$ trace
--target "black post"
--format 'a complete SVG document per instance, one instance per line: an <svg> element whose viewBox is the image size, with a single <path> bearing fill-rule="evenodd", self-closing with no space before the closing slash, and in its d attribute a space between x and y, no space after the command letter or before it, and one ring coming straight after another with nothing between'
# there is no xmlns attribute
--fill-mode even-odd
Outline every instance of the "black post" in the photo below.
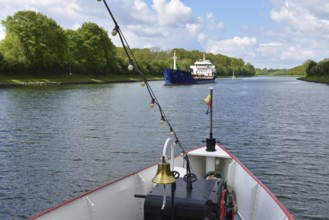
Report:
<svg viewBox="0 0 329 220"><path fill-rule="evenodd" d="M206 139L206 151L210 151L211 152L215 151L216 139L214 138L213 137L212 129L213 125L213 89L214 88L210 87L210 107L210 131L209 138Z"/></svg>
<svg viewBox="0 0 329 220"><path fill-rule="evenodd" d="M190 192L191 192L193 188L191 178L192 173L191 172L190 163L189 159L187 159L186 162L186 168L187 172L185 176L186 176L186 178L187 182L186 180L187 185L186 189ZM186 154L186 158L189 158L187 156Z"/></svg>
<svg viewBox="0 0 329 220"><path fill-rule="evenodd" d="M175 208L174 199L176 187L176 183L172 183L171 186L171 220L174 220L175 218Z"/></svg>

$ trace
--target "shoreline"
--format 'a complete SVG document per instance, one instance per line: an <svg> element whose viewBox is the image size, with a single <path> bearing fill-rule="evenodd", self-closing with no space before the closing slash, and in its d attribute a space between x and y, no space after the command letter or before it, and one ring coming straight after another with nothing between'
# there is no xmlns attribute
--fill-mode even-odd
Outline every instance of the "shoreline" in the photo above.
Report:
<svg viewBox="0 0 329 220"><path fill-rule="evenodd" d="M143 80L96 80L94 81L79 81L61 82L55 82L57 81L51 82L45 82L41 81L31 82L11 83L0 83L0 87L11 87L30 86L40 86L59 85L69 85L88 84L106 84L117 83L121 83L138 82ZM148 81L152 81L154 80L150 80Z"/></svg>
<svg viewBox="0 0 329 220"><path fill-rule="evenodd" d="M301 77L297 79L300 80L308 82L319 83L320 83L329 85L329 77L321 77L323 78L315 77Z"/></svg>
<svg viewBox="0 0 329 220"><path fill-rule="evenodd" d="M52 86L68 85L99 84L125 83L141 82L142 80L143 79L132 78L129 78L125 79L114 79L110 80L92 79L84 80L78 81L80 80L66 81L59 81L47 79L19 80L14 79L10 80L5 80L8 81L13 81L11 82L1 82L0 80L0 88L16 87L31 86ZM320 79L302 77L298 77L295 79L309 82L320 83L329 85L329 79L322 80ZM164 79L160 77L152 77L147 81L159 81ZM264 75L260 75L258 76L262 76Z"/></svg>
<svg viewBox="0 0 329 220"><path fill-rule="evenodd" d="M103 84L120 83L124 83L141 82L143 81L142 77L136 76L118 76L104 77L82 76L76 75L73 77L68 77L70 78L65 77L47 78L36 78L30 77L26 78L24 77L10 78L6 76L2 77L0 75L0 88L7 87L12 87L33 86L48 86L55 85L53 86L67 85L90 84ZM163 80L163 77L157 76L159 77L153 76L148 76L147 79L149 81Z"/></svg>

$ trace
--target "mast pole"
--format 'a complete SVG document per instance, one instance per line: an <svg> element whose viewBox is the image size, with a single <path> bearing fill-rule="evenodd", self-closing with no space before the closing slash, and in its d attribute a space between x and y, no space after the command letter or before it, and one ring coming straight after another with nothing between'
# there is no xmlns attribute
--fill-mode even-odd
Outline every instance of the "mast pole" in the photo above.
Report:
<svg viewBox="0 0 329 220"><path fill-rule="evenodd" d="M210 131L209 138L212 139L213 137L212 129L213 127L213 89L212 87L208 88L210 89L210 104L211 102L210 107Z"/></svg>
<svg viewBox="0 0 329 220"><path fill-rule="evenodd" d="M209 138L206 139L206 151L216 151L215 148L216 143L216 139L214 138L213 137L213 131L212 133L213 125L213 87L211 87L209 88L210 92L210 123L210 129Z"/></svg>
<svg viewBox="0 0 329 220"><path fill-rule="evenodd" d="M174 58L173 56L174 61L174 65L173 69L176 70L177 69L176 64L177 55L176 57L176 52L174 49Z"/></svg>

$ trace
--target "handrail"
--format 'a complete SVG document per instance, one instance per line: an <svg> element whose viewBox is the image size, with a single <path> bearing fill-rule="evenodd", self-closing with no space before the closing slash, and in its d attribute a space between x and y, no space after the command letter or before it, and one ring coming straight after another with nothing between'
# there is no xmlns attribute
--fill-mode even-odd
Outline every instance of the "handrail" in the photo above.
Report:
<svg viewBox="0 0 329 220"><path fill-rule="evenodd" d="M171 147L171 156L170 169L173 170L174 168L174 150L176 149L174 149L176 145L171 138L167 138L167 140L165 142L163 150L163 155L165 158L166 159L167 159L166 152L168 148L169 143Z"/></svg>

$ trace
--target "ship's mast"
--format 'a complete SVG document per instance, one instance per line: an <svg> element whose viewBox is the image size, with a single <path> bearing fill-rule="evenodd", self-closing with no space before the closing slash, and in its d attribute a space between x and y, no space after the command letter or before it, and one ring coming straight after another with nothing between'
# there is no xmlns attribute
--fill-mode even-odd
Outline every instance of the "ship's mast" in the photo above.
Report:
<svg viewBox="0 0 329 220"><path fill-rule="evenodd" d="M176 57L176 52L174 49L174 54L173 58L174 60L174 64L173 69L176 70L177 68L176 67L176 63L177 55Z"/></svg>
<svg viewBox="0 0 329 220"><path fill-rule="evenodd" d="M212 133L213 127L213 87L211 87L209 88L210 92L210 129L209 138L206 139L206 151L216 151L215 147L216 143L216 139L214 138L213 137L213 131Z"/></svg>

